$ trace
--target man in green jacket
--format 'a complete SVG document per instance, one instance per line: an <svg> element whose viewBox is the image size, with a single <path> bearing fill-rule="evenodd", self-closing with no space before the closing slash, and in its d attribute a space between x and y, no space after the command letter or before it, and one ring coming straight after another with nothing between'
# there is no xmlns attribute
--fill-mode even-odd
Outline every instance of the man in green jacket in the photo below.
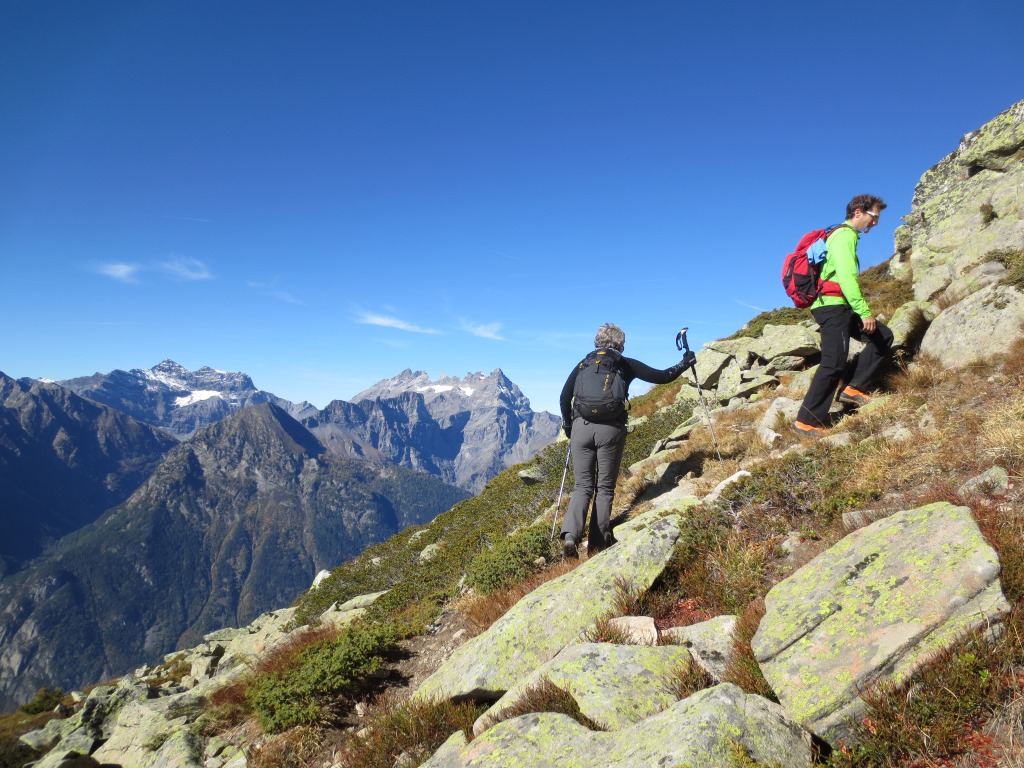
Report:
<svg viewBox="0 0 1024 768"><path fill-rule="evenodd" d="M840 401L860 407L871 400L867 392L882 360L890 353L894 334L875 318L861 292L858 279L859 267L857 248L859 237L877 225L881 212L886 206L882 199L869 195L858 195L848 203L845 223L834 230L826 240L827 254L821 273L822 280L837 283L843 295L821 295L811 306L811 312L820 329L821 339L821 359L794 424L794 430L802 434L824 434L830 425L829 411L836 389L846 369L850 336L867 344L860 354L853 373L839 397Z"/></svg>

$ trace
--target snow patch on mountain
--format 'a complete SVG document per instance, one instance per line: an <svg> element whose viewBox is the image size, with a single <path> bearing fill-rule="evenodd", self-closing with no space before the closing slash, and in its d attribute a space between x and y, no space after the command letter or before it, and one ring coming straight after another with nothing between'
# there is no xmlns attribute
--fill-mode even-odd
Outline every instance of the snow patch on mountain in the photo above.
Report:
<svg viewBox="0 0 1024 768"><path fill-rule="evenodd" d="M212 398L219 398L224 399L222 393L216 391L206 390L199 390L175 399L175 405L178 407L184 407L200 401Z"/></svg>

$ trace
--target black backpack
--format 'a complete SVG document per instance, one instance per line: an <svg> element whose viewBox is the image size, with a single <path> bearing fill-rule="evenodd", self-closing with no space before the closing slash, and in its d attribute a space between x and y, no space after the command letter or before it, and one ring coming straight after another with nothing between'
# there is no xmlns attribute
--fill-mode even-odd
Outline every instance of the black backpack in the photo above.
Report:
<svg viewBox="0 0 1024 768"><path fill-rule="evenodd" d="M589 422L604 423L613 422L624 418L628 408L628 383L622 373L622 357L615 349L599 348L590 353L579 364L573 392L575 414Z"/></svg>

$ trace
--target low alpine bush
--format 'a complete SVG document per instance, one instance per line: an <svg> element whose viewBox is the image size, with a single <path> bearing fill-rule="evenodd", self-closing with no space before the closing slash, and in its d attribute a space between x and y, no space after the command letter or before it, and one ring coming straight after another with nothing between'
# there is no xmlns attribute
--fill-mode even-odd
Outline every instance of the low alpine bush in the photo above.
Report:
<svg viewBox="0 0 1024 768"><path fill-rule="evenodd" d="M543 567L543 563L538 563L540 557L550 561L552 550L549 529L544 525L534 525L520 531L509 537L500 539L495 543L492 549L482 551L474 557L467 571L467 584L483 594L489 594L500 588L504 588L522 580Z"/></svg>
<svg viewBox="0 0 1024 768"><path fill-rule="evenodd" d="M354 694L363 680L383 664L383 655L397 640L392 627L372 625L357 625L313 642L297 651L289 664L278 658L270 671L256 671L247 691L247 700L256 713L265 732L276 733L300 725L322 724L331 721L339 704Z"/></svg>

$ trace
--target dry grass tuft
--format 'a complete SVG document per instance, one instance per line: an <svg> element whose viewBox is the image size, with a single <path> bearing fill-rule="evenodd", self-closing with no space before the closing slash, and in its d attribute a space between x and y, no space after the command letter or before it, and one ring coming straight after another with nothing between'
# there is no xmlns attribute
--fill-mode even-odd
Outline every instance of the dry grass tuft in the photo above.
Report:
<svg viewBox="0 0 1024 768"><path fill-rule="evenodd" d="M299 726L279 735L266 738L252 747L247 756L247 764L253 768L318 768L324 764L324 759L329 756L329 748L325 747L324 732L322 728Z"/></svg>
<svg viewBox="0 0 1024 768"><path fill-rule="evenodd" d="M732 650L722 677L722 682L734 683L747 693L757 694L774 702L778 702L778 698L765 679L753 654L751 642L765 613L765 605L761 598L750 603L739 616L733 636Z"/></svg>
<svg viewBox="0 0 1024 768"><path fill-rule="evenodd" d="M350 768L392 768L397 765L419 765L427 759L456 731L462 730L467 739L473 739L472 724L485 710L487 706L470 703L398 701L385 697L375 702L373 715L363 730L356 734L350 734L341 745L333 763Z"/></svg>
<svg viewBox="0 0 1024 768"><path fill-rule="evenodd" d="M1024 392L991 411L982 424L981 433L981 444L987 455L1005 466L1019 471L1024 465Z"/></svg>
<svg viewBox="0 0 1024 768"><path fill-rule="evenodd" d="M698 664L692 660L678 665L662 679L662 683L666 690L680 700L687 698L697 692L714 686L716 682L712 676Z"/></svg>
<svg viewBox="0 0 1024 768"><path fill-rule="evenodd" d="M454 607L465 619L467 630L471 637L481 634L525 596L545 583L568 573L587 559L584 555L578 560L564 560L556 562L544 570L530 576L521 582L508 588L499 589L486 596L475 594L462 598Z"/></svg>
<svg viewBox="0 0 1024 768"><path fill-rule="evenodd" d="M1018 387L1024 385L1024 328L1022 328L1022 336L1012 343L1004 359L1002 370L1005 375L1011 378Z"/></svg>
<svg viewBox="0 0 1024 768"><path fill-rule="evenodd" d="M603 617L596 620L593 626L588 628L581 633L583 642L596 643L609 643L617 645L637 645L638 641L630 632L611 623L611 617Z"/></svg>
<svg viewBox="0 0 1024 768"><path fill-rule="evenodd" d="M534 686L530 687L517 702L500 713L500 719L489 720L486 727L490 727L501 721L528 714L545 712L562 714L570 717L592 731L606 731L606 727L583 714L577 702L570 692L558 686L545 677Z"/></svg>

